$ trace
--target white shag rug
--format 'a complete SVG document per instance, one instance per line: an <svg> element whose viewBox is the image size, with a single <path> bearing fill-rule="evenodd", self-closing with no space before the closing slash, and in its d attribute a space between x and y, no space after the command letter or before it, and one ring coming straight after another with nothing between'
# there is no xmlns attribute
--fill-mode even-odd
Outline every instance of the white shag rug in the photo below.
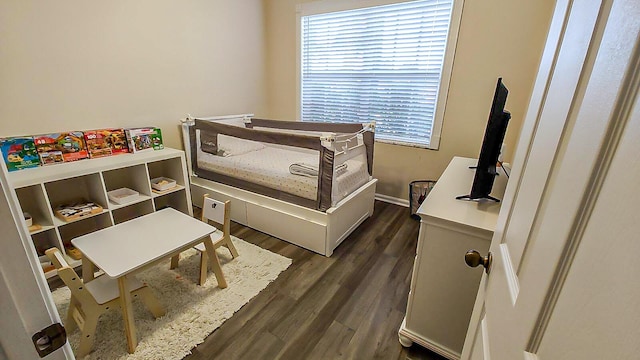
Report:
<svg viewBox="0 0 640 360"><path fill-rule="evenodd" d="M128 354L121 309L110 309L100 317L95 336L92 352L84 359L181 359L190 353L192 349L253 298L291 264L291 260L234 237L231 238L241 256L233 260L228 250L222 247L217 250L228 285L226 289L218 289L214 273L209 269L209 276L204 286L197 286L199 270L199 255L192 249L183 252L177 269L169 271L169 260L137 274L136 277L150 286L157 298L166 309L166 315L155 320L152 315L140 301L133 300L134 315L138 345L134 354ZM66 316L70 294L69 288L65 287L55 290L52 294L59 313L64 322ZM67 336L71 346L75 351L79 345L80 331L77 330Z"/></svg>

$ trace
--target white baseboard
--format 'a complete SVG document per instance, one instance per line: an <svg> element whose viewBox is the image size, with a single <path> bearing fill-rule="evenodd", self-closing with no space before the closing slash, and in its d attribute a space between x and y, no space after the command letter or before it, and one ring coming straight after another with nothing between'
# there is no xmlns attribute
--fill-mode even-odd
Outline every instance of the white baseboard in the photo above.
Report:
<svg viewBox="0 0 640 360"><path fill-rule="evenodd" d="M375 195L375 199L381 201L406 207L408 208L409 206L409 201L405 199L398 198L376 193Z"/></svg>

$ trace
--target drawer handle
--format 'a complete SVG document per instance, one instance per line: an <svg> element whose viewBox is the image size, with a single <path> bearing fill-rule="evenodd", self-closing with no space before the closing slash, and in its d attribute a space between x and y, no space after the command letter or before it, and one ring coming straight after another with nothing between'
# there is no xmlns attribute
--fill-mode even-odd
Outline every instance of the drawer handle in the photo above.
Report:
<svg viewBox="0 0 640 360"><path fill-rule="evenodd" d="M468 250L465 255L465 263L470 267L476 267L481 264L485 269L485 272L489 275L490 271L493 259L491 252L488 252L488 256L482 257L478 251L474 250Z"/></svg>

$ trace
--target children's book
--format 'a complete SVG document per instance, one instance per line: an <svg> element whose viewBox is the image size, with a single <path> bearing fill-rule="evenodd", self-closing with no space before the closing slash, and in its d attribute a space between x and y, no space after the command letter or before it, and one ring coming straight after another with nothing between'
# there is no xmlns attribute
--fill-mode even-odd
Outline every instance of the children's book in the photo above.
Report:
<svg viewBox="0 0 640 360"><path fill-rule="evenodd" d="M0 146L4 160L7 166L8 171L13 171L40 166L40 160L34 144L34 141L32 137L11 137L0 139Z"/></svg>
<svg viewBox="0 0 640 360"><path fill-rule="evenodd" d="M83 133L78 130L73 132L67 132L50 134L46 134L34 136L34 142L42 164L46 165L64 162L74 161L88 158L88 153Z"/></svg>

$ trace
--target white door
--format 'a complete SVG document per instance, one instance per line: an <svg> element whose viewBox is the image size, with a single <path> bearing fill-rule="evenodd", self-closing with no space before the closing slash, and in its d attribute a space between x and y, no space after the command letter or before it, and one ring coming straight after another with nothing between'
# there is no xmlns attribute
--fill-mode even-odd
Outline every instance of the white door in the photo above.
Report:
<svg viewBox="0 0 640 360"><path fill-rule="evenodd" d="M579 1L559 0L554 16L515 159L514 165L490 250L493 256L491 273L483 276L462 355L462 359L640 359L640 286L637 277L640 272L640 264L636 255L640 253L640 216L636 210L640 204L640 106L638 94L640 90L640 7L637 0Z"/></svg>
<svg viewBox="0 0 640 360"><path fill-rule="evenodd" d="M40 269L40 265L26 230L26 226L19 208L15 192L10 188L7 178L6 168L3 162L0 167L0 178L2 187L0 191L0 231L1 235L0 264L0 359L35 359L39 358L31 339L33 335L51 324L60 323L60 319L55 308L46 280ZM57 350L45 357L47 359L74 359L70 346L68 342L63 348Z"/></svg>

